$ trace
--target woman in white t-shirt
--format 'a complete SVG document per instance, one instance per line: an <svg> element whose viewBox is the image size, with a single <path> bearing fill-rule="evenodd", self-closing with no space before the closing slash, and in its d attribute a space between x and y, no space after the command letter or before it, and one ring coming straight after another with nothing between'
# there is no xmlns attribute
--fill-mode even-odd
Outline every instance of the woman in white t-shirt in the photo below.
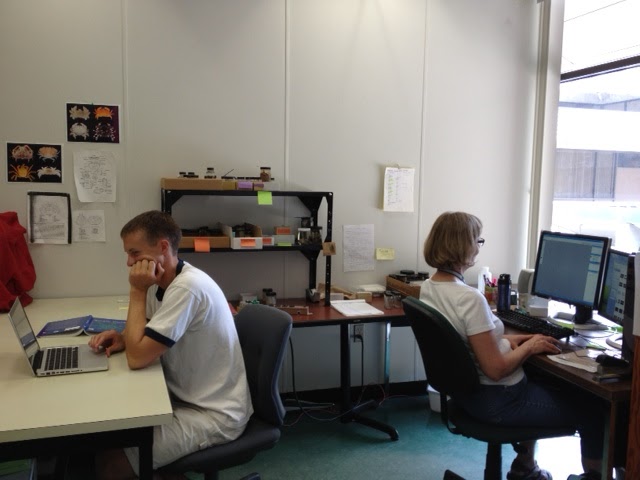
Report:
<svg viewBox="0 0 640 480"><path fill-rule="evenodd" d="M477 289L466 285L463 276L464 272L473 265L484 241L481 237L482 223L476 216L462 212L445 212L437 218L424 245L424 258L429 265L437 269L436 273L422 285L420 299L443 314L459 333L468 347L477 367L481 385L480 390L467 398L456 398L455 401L471 415L500 425L531 426L575 425L581 436L582 463L586 473L579 475L571 475L569 479L600 479L601 461L603 446L604 407L601 403L576 396L572 391L540 384L527 377L521 365L532 355L561 353L556 339L541 335L504 335L504 324L492 312L485 298ZM552 478L550 473L539 468L534 458L535 442L522 443L507 475L508 480L548 480Z"/></svg>

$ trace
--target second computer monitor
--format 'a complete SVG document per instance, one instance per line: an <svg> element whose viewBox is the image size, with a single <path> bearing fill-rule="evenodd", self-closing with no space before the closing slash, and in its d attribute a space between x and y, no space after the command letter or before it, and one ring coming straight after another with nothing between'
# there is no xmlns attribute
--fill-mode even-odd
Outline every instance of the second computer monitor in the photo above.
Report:
<svg viewBox="0 0 640 480"><path fill-rule="evenodd" d="M609 253L598 310L598 314L621 325L623 324L627 286L627 280L629 264L629 254L617 250L611 249Z"/></svg>
<svg viewBox="0 0 640 480"><path fill-rule="evenodd" d="M532 289L533 295L570 304L576 307L574 318L574 323L584 323L592 318L593 309L597 309L607 256L610 245L610 239L605 237L544 231L540 235Z"/></svg>

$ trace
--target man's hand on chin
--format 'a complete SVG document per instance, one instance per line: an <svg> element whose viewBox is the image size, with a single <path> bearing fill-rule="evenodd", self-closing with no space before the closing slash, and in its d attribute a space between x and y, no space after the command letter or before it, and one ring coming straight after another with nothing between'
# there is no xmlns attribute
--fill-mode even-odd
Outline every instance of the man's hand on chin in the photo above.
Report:
<svg viewBox="0 0 640 480"><path fill-rule="evenodd" d="M145 291L151 286L159 283L160 280L165 271L161 264L151 259L142 259L137 262L130 268L129 279L130 284L133 288Z"/></svg>

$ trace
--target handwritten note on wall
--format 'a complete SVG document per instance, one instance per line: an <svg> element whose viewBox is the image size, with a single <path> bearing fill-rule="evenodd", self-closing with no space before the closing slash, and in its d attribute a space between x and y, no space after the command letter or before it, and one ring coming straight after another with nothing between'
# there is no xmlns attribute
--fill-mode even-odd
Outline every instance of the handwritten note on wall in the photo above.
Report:
<svg viewBox="0 0 640 480"><path fill-rule="evenodd" d="M343 268L344 272L360 271L369 271L374 270L375 266L374 251L374 225L369 224L365 225L344 225L343 236L343 244L344 248L343 255Z"/></svg>
<svg viewBox="0 0 640 480"><path fill-rule="evenodd" d="M401 168L385 167L384 184L383 210L390 212L414 212L414 184L415 168Z"/></svg>
<svg viewBox="0 0 640 480"><path fill-rule="evenodd" d="M116 169L114 156L112 152L104 151L80 151L74 153L74 175L78 198L82 202L116 202Z"/></svg>

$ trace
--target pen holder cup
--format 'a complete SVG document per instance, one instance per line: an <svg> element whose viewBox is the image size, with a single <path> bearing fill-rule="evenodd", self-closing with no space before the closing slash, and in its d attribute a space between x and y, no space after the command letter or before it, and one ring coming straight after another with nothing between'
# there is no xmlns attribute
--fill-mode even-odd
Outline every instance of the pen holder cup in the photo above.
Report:
<svg viewBox="0 0 640 480"><path fill-rule="evenodd" d="M497 287L485 286L484 294L487 301L492 308L495 308L497 300L498 291Z"/></svg>

